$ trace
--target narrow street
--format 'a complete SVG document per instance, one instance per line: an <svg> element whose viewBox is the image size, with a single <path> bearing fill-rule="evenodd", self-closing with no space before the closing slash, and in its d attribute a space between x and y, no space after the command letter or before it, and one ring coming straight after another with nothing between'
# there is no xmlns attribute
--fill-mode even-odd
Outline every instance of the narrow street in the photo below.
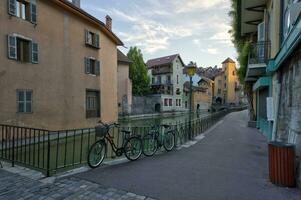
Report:
<svg viewBox="0 0 301 200"><path fill-rule="evenodd" d="M226 199L253 200L296 200L301 198L301 194L300 189L290 189L277 187L268 182L268 178L267 147L265 138L255 129L246 128L247 116L247 111L243 111L229 114L214 129L207 133L205 138L193 146L169 153L160 154L150 158L146 158L142 159L137 162L132 162L111 166L106 166L80 174L76 175L77 178L83 179L103 185L107 187L111 187L158 199L173 199L186 200L191 199L222 200Z"/></svg>

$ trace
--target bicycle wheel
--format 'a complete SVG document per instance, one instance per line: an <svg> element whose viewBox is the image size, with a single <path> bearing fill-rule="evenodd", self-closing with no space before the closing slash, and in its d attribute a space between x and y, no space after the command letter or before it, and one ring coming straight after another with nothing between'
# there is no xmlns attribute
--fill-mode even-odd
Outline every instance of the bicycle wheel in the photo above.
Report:
<svg viewBox="0 0 301 200"><path fill-rule="evenodd" d="M132 137L128 139L127 139L125 143L124 148L125 155L127 158L128 159L132 161L136 160L141 156L142 152L142 142L140 138L138 137Z"/></svg>
<svg viewBox="0 0 301 200"><path fill-rule="evenodd" d="M98 141L92 145L89 151L88 158L88 164L91 168L95 168L99 166L103 161L106 153L106 145L104 141Z"/></svg>
<svg viewBox="0 0 301 200"><path fill-rule="evenodd" d="M142 142L143 140L143 147L142 151L145 156L153 156L156 152L158 148L158 143L154 135L155 134L148 134L144 136Z"/></svg>
<svg viewBox="0 0 301 200"><path fill-rule="evenodd" d="M171 131L167 131L169 132L164 133L163 141L163 145L166 151L170 151L174 148L175 144L175 137L173 132Z"/></svg>

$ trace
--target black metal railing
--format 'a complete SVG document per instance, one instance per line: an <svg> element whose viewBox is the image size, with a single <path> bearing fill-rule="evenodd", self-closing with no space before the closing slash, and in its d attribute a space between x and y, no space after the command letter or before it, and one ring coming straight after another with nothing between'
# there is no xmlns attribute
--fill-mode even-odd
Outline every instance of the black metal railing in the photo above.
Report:
<svg viewBox="0 0 301 200"><path fill-rule="evenodd" d="M267 63L270 58L270 53L271 45L269 41L261 41L263 42L258 42L254 44L251 44L251 46L249 54L248 64L260 64L264 63L267 64Z"/></svg>
<svg viewBox="0 0 301 200"><path fill-rule="evenodd" d="M7 125L0 125L0 159L5 160L12 163L12 167L16 164L35 169L40 171L47 176L50 176L59 172L64 171L78 167L87 163L87 159L88 151L92 144L96 141L95 128L69 130L53 131ZM181 122L176 122L170 125L178 130L176 137L176 145L178 146L188 141L189 139L189 130L193 138L200 134L201 134L230 112L242 110L246 108L238 107L214 113L208 116L195 119L190 122L189 121ZM111 129L110 135L112 135L117 146L121 146L125 136L121 133L121 130L128 130L132 132L132 134L142 137L153 129L149 126L145 127L123 127ZM116 156L108 144L106 160L114 159Z"/></svg>

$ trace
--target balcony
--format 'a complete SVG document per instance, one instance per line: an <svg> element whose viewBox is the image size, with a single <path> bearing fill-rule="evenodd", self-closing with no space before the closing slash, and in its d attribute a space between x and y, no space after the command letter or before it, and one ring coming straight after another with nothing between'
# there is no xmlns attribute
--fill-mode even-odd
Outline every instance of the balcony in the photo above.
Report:
<svg viewBox="0 0 301 200"><path fill-rule="evenodd" d="M266 68L269 60L270 58L270 42L268 41L263 41L251 45L248 60L248 66L245 81L250 82L255 82L260 76L264 76L266 72Z"/></svg>
<svg viewBox="0 0 301 200"><path fill-rule="evenodd" d="M150 85L153 86L160 86L163 85L161 86L168 85L173 85L173 82L170 80L166 80L165 82L159 81L154 82Z"/></svg>
<svg viewBox="0 0 301 200"><path fill-rule="evenodd" d="M152 85L151 90L152 90L152 94L160 94L173 95L173 88L172 86L160 85Z"/></svg>
<svg viewBox="0 0 301 200"><path fill-rule="evenodd" d="M159 67L152 69L152 75L166 74L174 72L173 71L173 70L171 66L162 66L160 67Z"/></svg>

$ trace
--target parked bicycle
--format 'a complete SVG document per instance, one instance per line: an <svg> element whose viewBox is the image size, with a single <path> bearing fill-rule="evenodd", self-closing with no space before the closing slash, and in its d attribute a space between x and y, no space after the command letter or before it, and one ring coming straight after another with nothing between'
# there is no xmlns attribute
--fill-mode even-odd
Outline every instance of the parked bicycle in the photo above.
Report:
<svg viewBox="0 0 301 200"><path fill-rule="evenodd" d="M143 142L143 154L146 156L151 156L155 154L157 150L163 146L166 151L168 152L172 150L174 148L175 144L175 135L176 131L172 129L170 125L161 125L164 129L164 131L160 133L160 126L154 126L152 128L150 132L144 136L142 140Z"/></svg>
<svg viewBox="0 0 301 200"><path fill-rule="evenodd" d="M114 141L114 137L109 134L111 128L118 127L119 125L115 123L111 124L105 124L101 122L99 123L102 125L95 127L96 137L100 138L92 145L89 151L88 158L88 163L91 168L95 168L99 166L103 161L107 152L107 143L111 144L112 149L118 158L124 154L126 158L132 161L136 160L141 156L142 152L142 142L140 137L135 136L131 136L131 132L126 130L121 130L121 131L124 135L123 140L121 148L117 146Z"/></svg>

